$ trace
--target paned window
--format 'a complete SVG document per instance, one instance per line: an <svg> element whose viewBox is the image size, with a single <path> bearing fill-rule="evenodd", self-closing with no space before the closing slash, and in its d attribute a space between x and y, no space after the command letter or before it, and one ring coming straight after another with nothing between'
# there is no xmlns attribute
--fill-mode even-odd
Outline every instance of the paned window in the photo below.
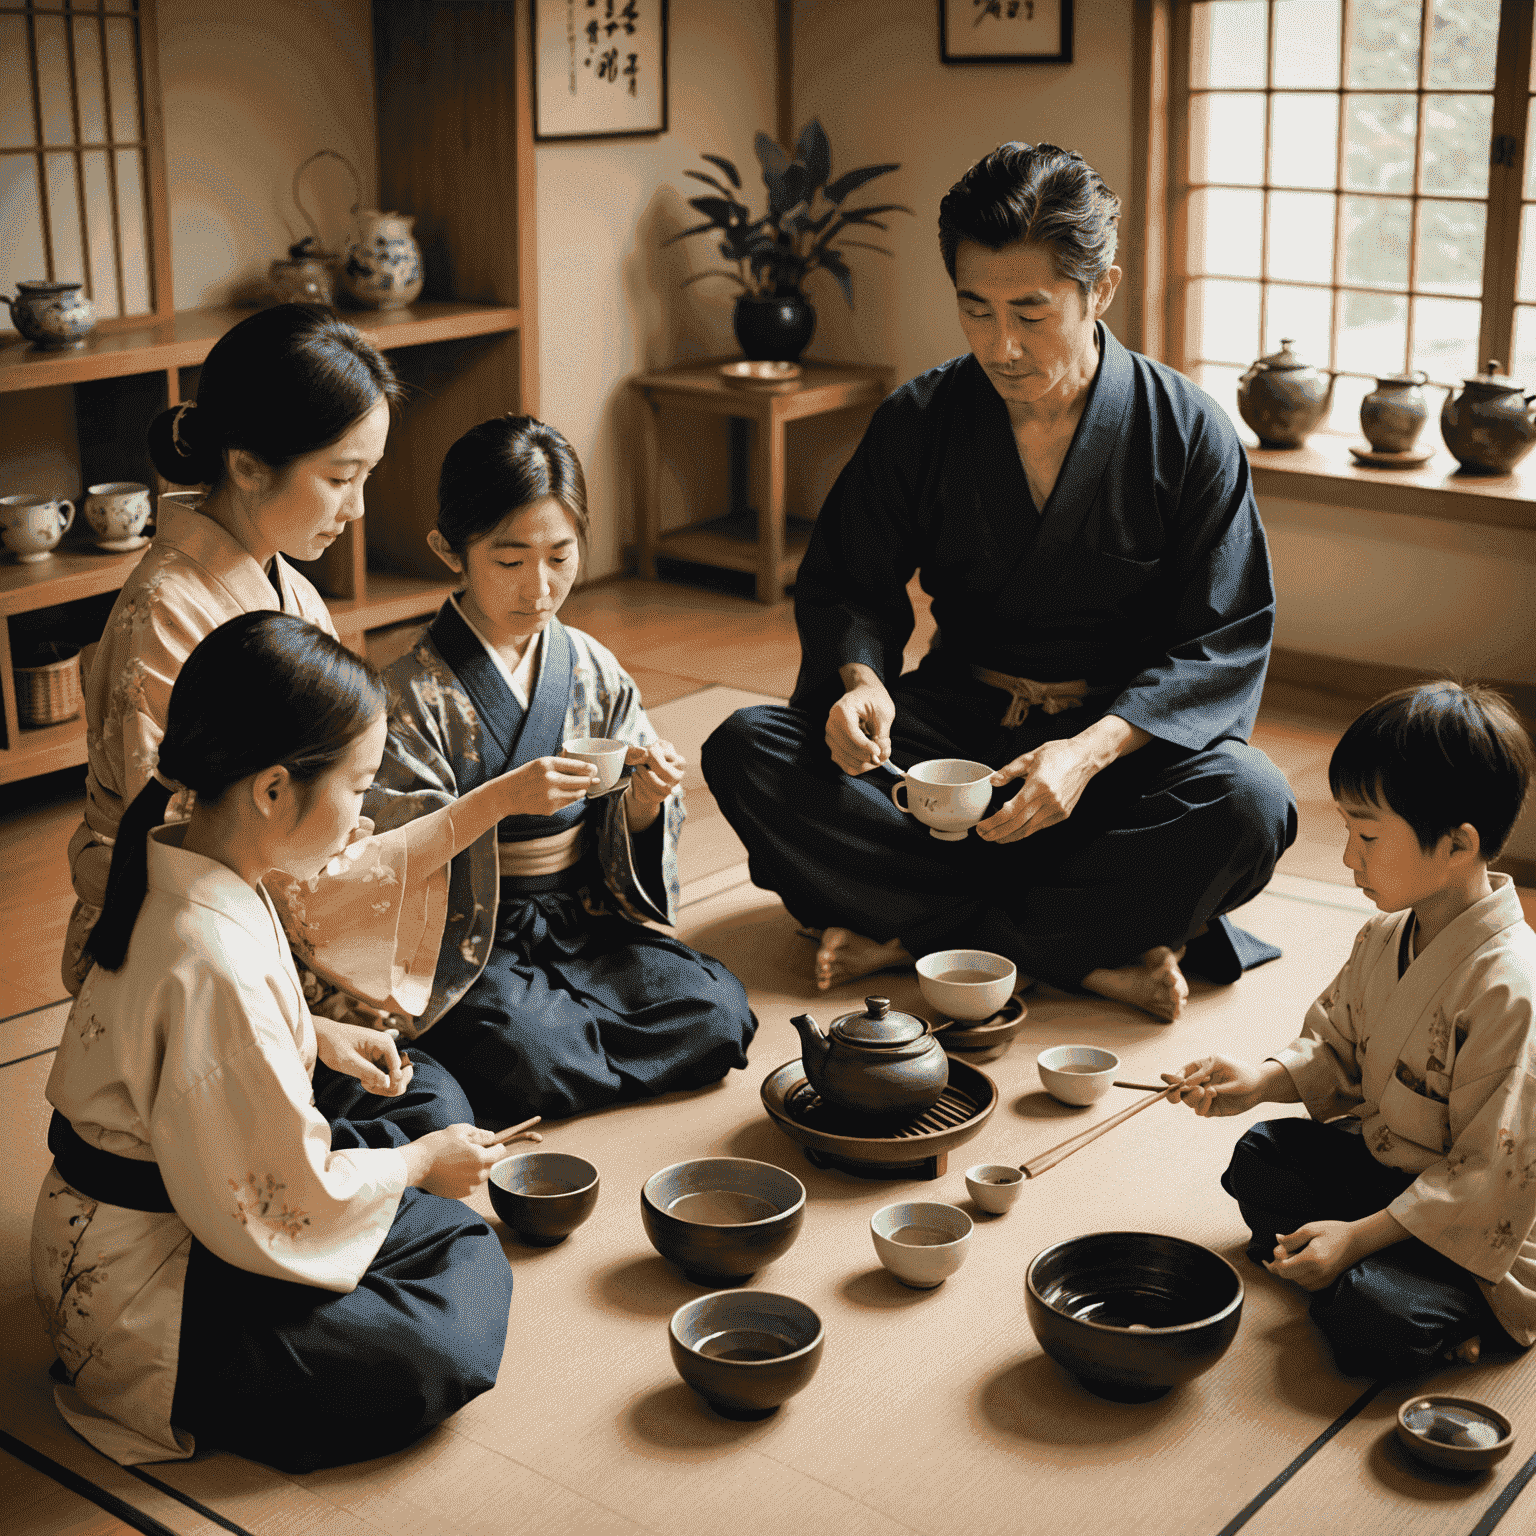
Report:
<svg viewBox="0 0 1536 1536"><path fill-rule="evenodd" d="M1420 369L1436 383L1456 384L1494 355L1536 386L1536 156L1525 172L1524 133L1536 110L1530 59L1531 0L1192 0L1178 9L1173 49L1184 74L1183 154L1174 157L1174 234L1185 256L1171 337L1176 362L1235 414L1235 381L1250 362L1290 337L1303 360L1339 373L1329 426L1356 433L1360 400L1379 376ZM1523 230L1523 254L1517 263L1502 230ZM1523 50L1517 76L1509 61Z"/></svg>

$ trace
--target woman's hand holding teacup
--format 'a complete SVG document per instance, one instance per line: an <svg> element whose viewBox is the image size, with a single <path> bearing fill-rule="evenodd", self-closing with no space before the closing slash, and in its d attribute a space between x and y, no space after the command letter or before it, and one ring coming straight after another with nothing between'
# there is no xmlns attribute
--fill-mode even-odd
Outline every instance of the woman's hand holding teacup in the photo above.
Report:
<svg viewBox="0 0 1536 1536"><path fill-rule="evenodd" d="M646 747L629 746L624 764L633 770L628 783L626 813L631 831L643 830L655 820L663 803L682 782L687 760L668 742L659 740Z"/></svg>
<svg viewBox="0 0 1536 1536"><path fill-rule="evenodd" d="M573 758L550 756L536 759L502 776L497 782L501 789L501 816L548 816L582 798L597 782L599 775L595 765Z"/></svg>

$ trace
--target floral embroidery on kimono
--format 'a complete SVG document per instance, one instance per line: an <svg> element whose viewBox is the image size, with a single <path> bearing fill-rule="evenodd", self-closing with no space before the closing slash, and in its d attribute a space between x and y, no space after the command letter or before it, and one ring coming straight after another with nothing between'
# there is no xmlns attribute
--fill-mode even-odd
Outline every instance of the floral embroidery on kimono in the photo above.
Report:
<svg viewBox="0 0 1536 1536"><path fill-rule="evenodd" d="M1508 876L1493 873L1493 892L1455 919L1399 975L1399 952L1408 913L1382 914L1366 922L1344 967L1307 1014L1302 1035L1274 1058L1287 1068L1313 1118L1325 1120L1348 1114L1359 1118L1369 1148L1379 1161L1417 1177L1387 1208L1408 1231L1474 1275L1502 1325L1519 1343L1536 1343L1536 1056L1536 942Z"/></svg>

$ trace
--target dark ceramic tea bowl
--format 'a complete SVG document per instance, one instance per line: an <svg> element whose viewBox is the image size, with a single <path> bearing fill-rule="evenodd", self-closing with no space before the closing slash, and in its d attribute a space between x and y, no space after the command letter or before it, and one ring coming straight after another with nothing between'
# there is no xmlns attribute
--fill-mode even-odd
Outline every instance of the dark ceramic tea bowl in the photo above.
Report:
<svg viewBox="0 0 1536 1536"><path fill-rule="evenodd" d="M1397 1418L1397 1438L1414 1456L1431 1465L1451 1471L1474 1472L1485 1470L1504 1458L1512 1447L1514 1436L1510 1420L1486 1405L1467 1398L1432 1394L1411 1398L1401 1406Z"/></svg>
<svg viewBox="0 0 1536 1536"><path fill-rule="evenodd" d="M1238 1329L1245 1290L1238 1272L1223 1257L1193 1242L1153 1233L1102 1232L1063 1241L1036 1254L1025 1276L1028 1319L1043 1349L1094 1394L1122 1402L1149 1401L1205 1372L1221 1358Z"/></svg>
<svg viewBox="0 0 1536 1536"><path fill-rule="evenodd" d="M525 1243L537 1246L551 1246L563 1240L589 1217L598 1198L600 1177L595 1167L580 1157L554 1152L533 1152L507 1157L492 1167L487 1188L495 1214Z"/></svg>
<svg viewBox="0 0 1536 1536"><path fill-rule="evenodd" d="M714 1285L742 1281L789 1250L804 1218L806 1190L795 1176L771 1164L743 1158L720 1157L694 1160L671 1165L650 1176L641 1190L641 1211L645 1230L654 1247L698 1283Z"/></svg>
<svg viewBox="0 0 1536 1536"><path fill-rule="evenodd" d="M735 1419L759 1419L767 1416L808 1384L816 1372L824 1345L820 1317L807 1305L786 1296L753 1290L715 1292L684 1304L672 1316L668 1338L674 1363L683 1380L722 1416Z"/></svg>

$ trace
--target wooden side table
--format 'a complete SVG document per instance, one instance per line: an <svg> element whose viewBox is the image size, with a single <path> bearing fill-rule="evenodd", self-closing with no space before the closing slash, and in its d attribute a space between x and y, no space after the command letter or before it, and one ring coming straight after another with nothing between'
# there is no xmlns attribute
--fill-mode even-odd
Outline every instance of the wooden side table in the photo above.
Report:
<svg viewBox="0 0 1536 1536"><path fill-rule="evenodd" d="M791 421L860 406L874 407L890 390L891 369L883 366L819 362L803 362L803 374L793 387L776 392L728 384L719 373L720 363L734 359L676 365L638 375L631 382L651 407L647 417L648 474L639 515L639 574L655 580L657 554L755 574L756 600L766 604L779 603L804 554L808 538L786 535L786 425ZM755 538L731 526L730 517L660 535L660 413L664 404L670 408L744 420L754 425L762 463L761 509Z"/></svg>

